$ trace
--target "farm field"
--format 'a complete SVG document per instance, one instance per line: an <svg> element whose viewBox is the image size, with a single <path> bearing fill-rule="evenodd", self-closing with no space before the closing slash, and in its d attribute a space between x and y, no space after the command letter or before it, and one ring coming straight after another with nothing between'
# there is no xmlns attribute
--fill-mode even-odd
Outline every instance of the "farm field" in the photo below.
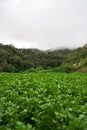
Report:
<svg viewBox="0 0 87 130"><path fill-rule="evenodd" d="M34 73L0 73L0 130L87 130L87 74L79 73L74 73L70 74L53 72L36 72Z"/></svg>

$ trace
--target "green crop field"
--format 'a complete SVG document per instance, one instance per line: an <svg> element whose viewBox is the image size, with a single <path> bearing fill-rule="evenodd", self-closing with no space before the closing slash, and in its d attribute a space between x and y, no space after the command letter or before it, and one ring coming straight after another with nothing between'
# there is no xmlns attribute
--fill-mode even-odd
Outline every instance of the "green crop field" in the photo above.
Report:
<svg viewBox="0 0 87 130"><path fill-rule="evenodd" d="M33 73L0 73L0 130L87 130L87 74L77 73L70 74L53 72L37 72Z"/></svg>

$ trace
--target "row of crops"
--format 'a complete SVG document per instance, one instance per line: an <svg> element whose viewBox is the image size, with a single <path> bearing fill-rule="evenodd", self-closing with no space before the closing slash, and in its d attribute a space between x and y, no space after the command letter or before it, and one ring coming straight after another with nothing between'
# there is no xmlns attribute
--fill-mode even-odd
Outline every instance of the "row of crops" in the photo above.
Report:
<svg viewBox="0 0 87 130"><path fill-rule="evenodd" d="M0 73L0 130L87 130L87 74L78 73L68 74L64 73L48 72L41 72L37 73L22 73L24 74L18 73Z"/></svg>

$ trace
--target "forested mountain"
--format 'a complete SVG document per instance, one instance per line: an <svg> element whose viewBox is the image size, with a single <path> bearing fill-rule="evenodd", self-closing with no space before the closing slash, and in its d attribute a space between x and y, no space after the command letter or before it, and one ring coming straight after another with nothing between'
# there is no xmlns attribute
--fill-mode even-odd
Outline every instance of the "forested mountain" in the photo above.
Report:
<svg viewBox="0 0 87 130"><path fill-rule="evenodd" d="M68 55L64 63L65 64L66 64L73 67L74 71L76 71L87 72L87 44L86 44L82 47L78 48L74 50L69 54Z"/></svg>
<svg viewBox="0 0 87 130"><path fill-rule="evenodd" d="M65 58L64 56L58 53L55 53L55 51L43 51L36 49L18 49L16 48L12 45L6 45L0 44L0 71L12 72L16 72L28 70L32 68L33 69L45 69L52 68L60 66L63 62Z"/></svg>
<svg viewBox="0 0 87 130"><path fill-rule="evenodd" d="M30 70L50 69L52 69L59 68L56 70L59 70L60 68L61 72L64 68L64 67L68 67L70 70L75 71L79 71L86 72L87 70L87 45L85 45L82 47L75 49L71 50L66 48L64 49L51 50L43 51L36 49L32 48L28 49L18 49L16 48L12 45L6 45L0 44L0 72L18 72Z"/></svg>

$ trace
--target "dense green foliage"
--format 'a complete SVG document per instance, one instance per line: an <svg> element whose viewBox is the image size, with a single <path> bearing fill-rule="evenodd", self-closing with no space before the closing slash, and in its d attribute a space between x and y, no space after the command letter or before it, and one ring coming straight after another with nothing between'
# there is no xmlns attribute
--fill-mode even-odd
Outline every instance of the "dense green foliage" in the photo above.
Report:
<svg viewBox="0 0 87 130"><path fill-rule="evenodd" d="M16 72L25 71L33 68L34 69L38 70L39 69L45 69L57 67L61 65L63 63L64 57L63 55L54 51L41 51L37 49L18 49L16 48L12 45L4 45L0 44L0 71L3 72Z"/></svg>
<svg viewBox="0 0 87 130"><path fill-rule="evenodd" d="M71 50L66 48L67 49L63 49L51 50L43 51L36 49L18 49L16 48L12 45L6 45L0 44L0 72L15 72L28 71L26 72L32 71L48 69L52 69L57 68L57 72L59 69L59 72L72 72L74 71L87 72L87 45L84 46L76 49ZM69 71L68 69L69 67Z"/></svg>
<svg viewBox="0 0 87 130"><path fill-rule="evenodd" d="M71 52L67 57L65 62L63 63L66 64L67 64L74 67L74 71L76 71L87 72L87 44L82 47L76 49Z"/></svg>
<svg viewBox="0 0 87 130"><path fill-rule="evenodd" d="M40 72L38 73L0 73L0 130L87 130L87 74L78 73L68 74L64 73L48 72Z"/></svg>

